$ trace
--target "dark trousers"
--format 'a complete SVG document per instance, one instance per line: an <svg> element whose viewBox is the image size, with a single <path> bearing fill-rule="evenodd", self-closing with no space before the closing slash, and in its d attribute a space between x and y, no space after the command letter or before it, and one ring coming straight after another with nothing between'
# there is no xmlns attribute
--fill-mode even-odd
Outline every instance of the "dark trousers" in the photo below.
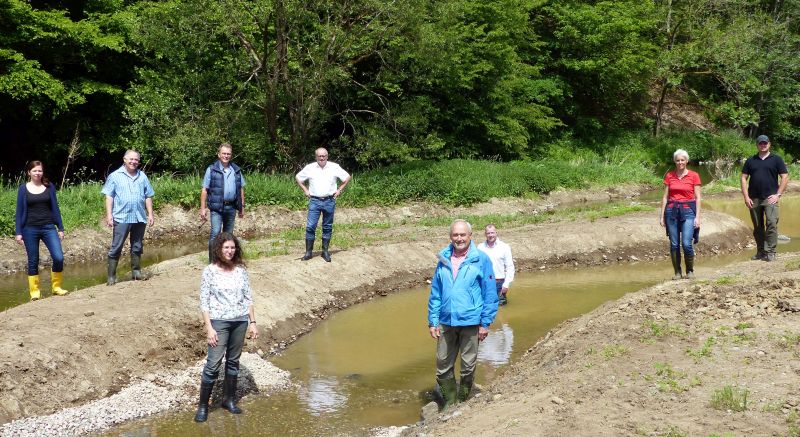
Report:
<svg viewBox="0 0 800 437"><path fill-rule="evenodd" d="M56 227L50 223L50 225L34 226L24 226L22 229L22 236L27 255L27 272L29 276L38 275L39 253L39 242L43 241L49 252L52 259L52 272L63 272L63 267L64 257L60 239L59 239Z"/></svg>
<svg viewBox="0 0 800 437"><path fill-rule="evenodd" d="M131 254L136 254L141 255L143 252L143 240L147 223L115 223L113 227L113 235L111 247L108 253L108 257L119 260L126 238L130 235Z"/></svg>
<svg viewBox="0 0 800 437"><path fill-rule="evenodd" d="M770 205L766 199L760 199L752 198L753 206L750 210L750 214L754 229L753 234L756 244L758 253L776 253L778 232L777 228L779 217L779 209L778 204L774 204Z"/></svg>
<svg viewBox="0 0 800 437"><path fill-rule="evenodd" d="M239 362L249 322L247 321L237 321L211 320L212 326L217 333L218 341L215 347L208 346L208 353L207 362L202 373L202 382L212 384L216 381L223 358L225 358L225 374L231 376L238 376L239 370Z"/></svg>

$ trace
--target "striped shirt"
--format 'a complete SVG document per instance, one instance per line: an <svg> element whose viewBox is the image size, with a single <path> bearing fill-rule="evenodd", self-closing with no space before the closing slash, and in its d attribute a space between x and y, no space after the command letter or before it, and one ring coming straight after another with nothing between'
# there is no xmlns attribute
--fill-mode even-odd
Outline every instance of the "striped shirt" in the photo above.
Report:
<svg viewBox="0 0 800 437"><path fill-rule="evenodd" d="M154 191L147 177L144 172L138 170L134 176L130 176L123 165L117 170L109 174L101 192L105 195L113 198L113 205L112 212L113 218L116 223L147 223L147 214L145 204L145 199L154 197Z"/></svg>

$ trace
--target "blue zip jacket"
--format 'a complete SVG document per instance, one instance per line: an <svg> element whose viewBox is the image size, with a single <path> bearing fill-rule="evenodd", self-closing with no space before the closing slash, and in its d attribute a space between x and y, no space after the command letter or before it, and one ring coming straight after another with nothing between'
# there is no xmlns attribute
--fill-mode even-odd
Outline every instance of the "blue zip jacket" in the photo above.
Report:
<svg viewBox="0 0 800 437"><path fill-rule="evenodd" d="M496 315L498 307L498 299L495 279L491 260L486 254L478 250L472 241L470 245L466 258L460 266L454 280L450 263L453 245L449 245L438 254L439 260L431 282L431 288L428 306L428 327L443 325L452 326L471 326L480 325L486 328L492 323Z"/></svg>

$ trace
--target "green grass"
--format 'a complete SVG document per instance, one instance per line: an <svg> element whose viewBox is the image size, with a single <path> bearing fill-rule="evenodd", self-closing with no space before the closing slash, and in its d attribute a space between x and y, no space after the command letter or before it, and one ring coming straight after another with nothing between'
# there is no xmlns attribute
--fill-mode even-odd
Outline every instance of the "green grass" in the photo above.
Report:
<svg viewBox="0 0 800 437"><path fill-rule="evenodd" d="M707 338L702 347L695 349L690 348L686 350L686 354L698 360L702 358L711 356L712 349L716 342L716 338L712 336Z"/></svg>
<svg viewBox="0 0 800 437"><path fill-rule="evenodd" d="M648 319L642 324L644 331L642 337L642 341L647 342L652 342L656 339L660 339L665 337L674 335L680 337L686 336L686 331L679 326L671 325L667 322L659 323L652 319Z"/></svg>
<svg viewBox="0 0 800 437"><path fill-rule="evenodd" d="M616 344L611 344L604 347L601 353L606 360L623 356L628 355L631 349L624 345Z"/></svg>
<svg viewBox="0 0 800 437"><path fill-rule="evenodd" d="M714 391L710 403L710 407L720 410L729 410L737 412L742 412L748 410L747 399L749 394L748 390L728 385Z"/></svg>
<svg viewBox="0 0 800 437"><path fill-rule="evenodd" d="M422 201L451 206L468 206L497 197L537 198L559 188L569 189L602 188L628 183L658 184L658 179L650 168L641 162L609 162L599 159L592 161L573 162L554 160L501 162L457 159L445 161L417 161L354 174L352 182L337 202L339 206L362 207L373 205L395 205L409 202ZM249 206L277 205L292 209L306 208L307 202L292 175L276 175L261 173L245 173L246 185L246 202ZM60 189L58 195L63 219L67 230L96 225L103 215L104 207L100 182L85 182ZM200 175L176 176L169 174L149 174L156 194L154 202L156 210L168 204L189 208L198 208L201 179ZM9 236L14 234L14 215L18 182L8 181L0 192L0 234ZM612 209L598 213L597 217L626 213L626 211ZM646 207L632 206L628 210Z"/></svg>
<svg viewBox="0 0 800 437"><path fill-rule="evenodd" d="M735 283L737 278L736 276L721 276L714 281L715 284L720 285L729 285Z"/></svg>

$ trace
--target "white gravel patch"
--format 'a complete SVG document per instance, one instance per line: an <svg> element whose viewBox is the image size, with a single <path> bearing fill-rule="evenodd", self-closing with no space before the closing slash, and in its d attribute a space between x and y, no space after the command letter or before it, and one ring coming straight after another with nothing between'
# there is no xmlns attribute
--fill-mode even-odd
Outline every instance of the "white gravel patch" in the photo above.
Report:
<svg viewBox="0 0 800 437"><path fill-rule="evenodd" d="M407 426L392 426L386 427L377 428L370 430L370 437L396 437L400 436L403 431L409 427Z"/></svg>
<svg viewBox="0 0 800 437"><path fill-rule="evenodd" d="M78 407L67 408L50 415L19 419L4 425L0 429L0 436L6 437L69 437L102 430L129 420L140 418L181 406L196 403L199 391L200 375L205 364L204 360L180 373L149 374L110 397L100 399ZM240 371L237 388L237 396L258 392L272 392L284 389L291 385L289 372L280 369L255 354L243 353L240 359ZM224 370L222 370L211 401L221 397Z"/></svg>

